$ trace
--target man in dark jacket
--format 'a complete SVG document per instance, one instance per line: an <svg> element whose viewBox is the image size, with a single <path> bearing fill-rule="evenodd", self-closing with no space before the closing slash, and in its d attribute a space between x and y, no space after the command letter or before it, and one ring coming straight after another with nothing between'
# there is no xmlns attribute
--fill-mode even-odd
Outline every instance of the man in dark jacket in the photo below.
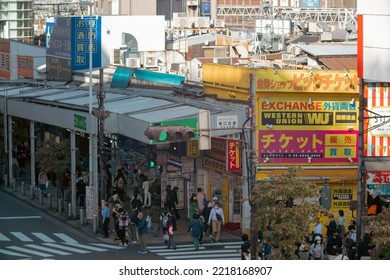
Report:
<svg viewBox="0 0 390 280"><path fill-rule="evenodd" d="M202 221L199 219L199 215L196 213L193 214L193 219L190 223L188 228L188 232L191 232L191 237L192 235L194 245L195 247L195 251L198 251L199 249L199 239L203 231Z"/></svg>

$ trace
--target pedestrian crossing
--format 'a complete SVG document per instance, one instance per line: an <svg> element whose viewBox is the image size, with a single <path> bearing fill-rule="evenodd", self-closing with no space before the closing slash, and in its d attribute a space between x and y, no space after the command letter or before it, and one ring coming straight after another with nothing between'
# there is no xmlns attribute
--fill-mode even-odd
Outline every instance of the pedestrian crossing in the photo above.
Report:
<svg viewBox="0 0 390 280"><path fill-rule="evenodd" d="M58 256L67 256L75 254L86 254L94 252L103 252L111 250L117 250L124 249L116 244L94 243L81 244L76 240L64 233L51 233L33 232L29 233L17 232L12 232L4 233L0 233L0 259L41 259L39 258L48 259L54 259ZM21 244L15 245L16 242L21 242ZM11 245L6 245L12 242L14 243Z"/></svg>
<svg viewBox="0 0 390 280"><path fill-rule="evenodd" d="M199 245L199 251L195 251L193 243L187 244L178 244L176 250L168 249L163 245L147 246L147 250L160 256L170 260L205 260L209 259L218 260L241 260L240 250L242 242L235 242L206 243Z"/></svg>

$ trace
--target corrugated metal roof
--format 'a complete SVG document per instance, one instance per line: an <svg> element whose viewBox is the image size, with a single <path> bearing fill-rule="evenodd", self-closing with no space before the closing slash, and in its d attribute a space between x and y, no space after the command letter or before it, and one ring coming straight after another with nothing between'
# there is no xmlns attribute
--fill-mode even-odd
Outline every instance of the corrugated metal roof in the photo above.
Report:
<svg viewBox="0 0 390 280"><path fill-rule="evenodd" d="M294 44L305 43L309 43L307 44L318 42L320 40L320 36L316 35L303 35L296 37L292 38L285 43L290 44Z"/></svg>
<svg viewBox="0 0 390 280"><path fill-rule="evenodd" d="M325 58L320 58L319 61L323 63L328 69L333 70L356 70L357 68L357 57L323 57Z"/></svg>
<svg viewBox="0 0 390 280"><path fill-rule="evenodd" d="M357 46L356 44L350 45L346 45L324 44L314 44L308 45L298 44L297 47L298 47L304 52L305 52L310 55L316 57L328 56L332 57L339 56L352 56L357 55Z"/></svg>
<svg viewBox="0 0 390 280"><path fill-rule="evenodd" d="M143 120L149 122L155 122L173 119L178 119L196 116L199 110L199 108L191 106L187 106L185 105L183 106L179 106L163 109L159 109L154 111L146 112L141 113L132 115L132 117Z"/></svg>

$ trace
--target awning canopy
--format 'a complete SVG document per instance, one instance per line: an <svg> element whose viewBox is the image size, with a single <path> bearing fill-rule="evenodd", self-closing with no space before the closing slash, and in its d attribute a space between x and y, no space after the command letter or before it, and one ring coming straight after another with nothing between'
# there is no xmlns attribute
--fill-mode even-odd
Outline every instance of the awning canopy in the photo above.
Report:
<svg viewBox="0 0 390 280"><path fill-rule="evenodd" d="M173 90L136 88L118 89L105 90L104 109L110 113L105 122L105 132L111 134L119 134L146 143L152 143L143 133L152 123L176 120L183 120L197 117L199 109L210 109L212 127L217 127L217 116L224 116L228 117L236 116L238 125L246 120L245 110L246 106L240 104L227 106L222 102L218 103L205 100L184 99L173 95ZM0 112L4 113L3 103L7 102L7 114L13 116L64 128L87 133L97 133L93 126L97 123L88 113L90 99L92 98L92 109L99 107L95 88L91 97L89 91L84 88L66 86L62 85L58 88L47 86L25 86L13 86L5 87L0 93ZM86 121L86 125L81 129L75 127L75 118L81 118ZM233 134L236 130L216 131L214 135L218 133ZM176 82L182 79L178 78Z"/></svg>

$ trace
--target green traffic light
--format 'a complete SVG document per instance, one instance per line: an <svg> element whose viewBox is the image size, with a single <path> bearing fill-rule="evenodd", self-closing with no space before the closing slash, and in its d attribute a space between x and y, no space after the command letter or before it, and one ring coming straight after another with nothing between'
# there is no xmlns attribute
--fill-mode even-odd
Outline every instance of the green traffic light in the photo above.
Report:
<svg viewBox="0 0 390 280"><path fill-rule="evenodd" d="M155 168L155 162L154 161L150 161L149 164L150 169L151 168Z"/></svg>
<svg viewBox="0 0 390 280"><path fill-rule="evenodd" d="M160 135L159 133L158 141L162 142L167 140L168 138L168 132L166 131L161 131Z"/></svg>

